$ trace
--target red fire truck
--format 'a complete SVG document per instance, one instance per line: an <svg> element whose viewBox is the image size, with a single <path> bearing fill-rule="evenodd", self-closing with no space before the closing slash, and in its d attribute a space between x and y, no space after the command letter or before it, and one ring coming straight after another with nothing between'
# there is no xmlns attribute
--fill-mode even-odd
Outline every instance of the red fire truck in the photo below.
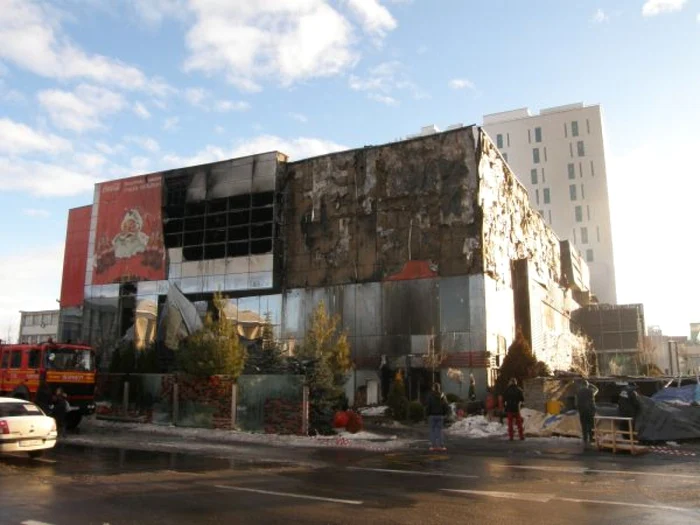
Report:
<svg viewBox="0 0 700 525"><path fill-rule="evenodd" d="M20 397L34 400L42 378L47 384L53 394L58 387L62 387L68 398L69 406L66 423L68 428L74 428L78 426L83 416L94 413L95 409L94 393L95 387L95 354L91 347L82 345L55 343L51 342L39 344L0 344L0 395Z"/></svg>

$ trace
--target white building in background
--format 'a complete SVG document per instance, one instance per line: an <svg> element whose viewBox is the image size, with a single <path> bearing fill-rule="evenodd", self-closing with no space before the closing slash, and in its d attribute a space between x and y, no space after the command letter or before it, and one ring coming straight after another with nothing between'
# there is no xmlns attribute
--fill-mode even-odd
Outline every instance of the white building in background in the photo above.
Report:
<svg viewBox="0 0 700 525"><path fill-rule="evenodd" d="M59 310L48 310L44 311L33 311L29 312L21 311L21 318L19 335L18 339L18 343L35 344L46 342L50 338L56 342L58 338Z"/></svg>
<svg viewBox="0 0 700 525"><path fill-rule="evenodd" d="M543 109L535 116L526 108L485 115L483 127L497 145L510 166L528 190L533 207L539 210L560 238L570 240L581 253L589 266L592 291L601 303L617 304L616 287L601 109L599 105L585 106L581 103Z"/></svg>

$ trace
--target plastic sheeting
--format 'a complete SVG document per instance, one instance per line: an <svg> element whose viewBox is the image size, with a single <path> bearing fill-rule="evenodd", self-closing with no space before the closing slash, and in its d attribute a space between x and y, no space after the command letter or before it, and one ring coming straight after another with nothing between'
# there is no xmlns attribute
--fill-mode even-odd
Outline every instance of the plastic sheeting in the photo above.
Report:
<svg viewBox="0 0 700 525"><path fill-rule="evenodd" d="M640 411L636 421L636 428L639 439L643 441L662 441L700 438L700 406L682 406L652 399L639 395L640 405Z"/></svg>
<svg viewBox="0 0 700 525"><path fill-rule="evenodd" d="M655 393L651 398L656 401L661 401L669 403L684 405L696 404L700 404L700 384L692 385L693 384L679 387L667 387Z"/></svg>

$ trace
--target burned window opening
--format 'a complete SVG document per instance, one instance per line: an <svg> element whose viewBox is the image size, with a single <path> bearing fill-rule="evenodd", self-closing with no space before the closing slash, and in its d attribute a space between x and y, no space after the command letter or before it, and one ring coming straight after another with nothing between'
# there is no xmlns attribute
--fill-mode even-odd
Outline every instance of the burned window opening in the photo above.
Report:
<svg viewBox="0 0 700 525"><path fill-rule="evenodd" d="M181 186L168 189L164 211L164 240L167 248L182 248L184 261L247 256L251 254L263 254L272 252L275 231L274 222L274 212L275 192L265 192L248 194L196 202L186 202L187 193Z"/></svg>

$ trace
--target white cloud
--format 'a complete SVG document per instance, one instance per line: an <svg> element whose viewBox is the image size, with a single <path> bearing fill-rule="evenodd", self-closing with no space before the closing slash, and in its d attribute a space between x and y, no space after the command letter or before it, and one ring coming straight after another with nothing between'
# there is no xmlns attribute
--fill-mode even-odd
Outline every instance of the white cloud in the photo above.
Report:
<svg viewBox="0 0 700 525"><path fill-rule="evenodd" d="M347 147L332 141L314 138L302 137L294 139L286 139L272 135L261 135L250 139L237 142L230 148L224 148L219 146L209 145L192 156L180 156L173 154L166 155L162 161L169 167L178 167L195 165L271 151L279 151L288 155L292 161L347 149Z"/></svg>
<svg viewBox="0 0 700 525"><path fill-rule="evenodd" d="M395 29L398 25L396 21L389 11L376 0L346 0L352 11L359 17L365 30L369 33L379 37L383 37L389 32Z"/></svg>
<svg viewBox="0 0 700 525"><path fill-rule="evenodd" d="M592 18L592 21L596 23L602 23L609 22L610 18L608 14L606 14L604 10L602 8L598 8L594 14Z"/></svg>
<svg viewBox="0 0 700 525"><path fill-rule="evenodd" d="M71 150L71 143L67 140L55 135L37 131L24 124L15 122L7 118L0 118L0 153L15 155L27 153L39 153L56 154L60 152Z"/></svg>
<svg viewBox="0 0 700 525"><path fill-rule="evenodd" d="M205 101L208 96L208 92L203 88L189 88L185 90L184 95L187 101L191 104L195 106L200 106Z"/></svg>
<svg viewBox="0 0 700 525"><path fill-rule="evenodd" d="M402 63L398 61L388 61L380 64L370 69L365 77L361 77L356 75L351 75L349 79L349 85L352 90L368 92L368 98L373 100L392 105L398 103L396 96L396 91L406 91L410 93L414 99L420 99L427 98L428 95L410 80Z"/></svg>
<svg viewBox="0 0 700 525"><path fill-rule="evenodd" d="M20 309L29 311L33 310L54 309L58 307L56 300L60 294L60 287L63 264L63 243L52 246L46 246L18 253L14 250L8 255L0 255L0 288L3 292L0 296L0 326L1 338L5 339L9 329L12 337L16 339L19 329Z"/></svg>
<svg viewBox="0 0 700 525"><path fill-rule="evenodd" d="M249 103L244 101L216 100L211 93L211 92L203 88L189 88L182 94L188 102L194 106L205 111L229 112L232 111L247 111L251 107Z"/></svg>
<svg viewBox="0 0 700 525"><path fill-rule="evenodd" d="M85 192L92 191L94 184L102 179L90 174L76 166L54 164L37 161L4 157L0 156L0 191L12 191L27 192L36 196L53 196L60 197L76 195Z"/></svg>
<svg viewBox="0 0 700 525"><path fill-rule="evenodd" d="M153 90L157 93L164 89L162 80L149 80L140 69L117 60L98 54L88 54L72 42L61 29L61 17L55 8L43 3L27 0L0 0L0 43L0 58L12 63L35 74L49 78L66 79L84 78L99 83L112 85L127 89Z"/></svg>
<svg viewBox="0 0 700 525"><path fill-rule="evenodd" d="M309 118L305 115L300 113L291 112L287 115L291 118L301 123L307 123Z"/></svg>
<svg viewBox="0 0 700 525"><path fill-rule="evenodd" d="M214 130L218 134L222 134L225 132L225 128L223 126L217 125Z"/></svg>
<svg viewBox="0 0 700 525"><path fill-rule="evenodd" d="M186 44L190 54L185 63L186 71L200 71L210 74L222 72L230 82L245 91L260 91L260 81L269 78L276 78L285 86L301 80L338 74L355 63L358 57L353 49L353 28L349 21L326 0L286 0L282 2L267 0L256 2L213 2L209 0L191 0L190 5L197 20L186 36ZM386 20L377 26L383 31L387 30Z"/></svg>
<svg viewBox="0 0 700 525"><path fill-rule="evenodd" d="M700 23L700 13L699 13L696 18L697 22Z"/></svg>
<svg viewBox="0 0 700 525"><path fill-rule="evenodd" d="M126 104L124 98L121 94L102 87L82 84L72 92L57 90L47 90L39 92L38 97L40 104L47 110L52 121L58 127L78 132L103 127L102 117L120 111Z"/></svg>
<svg viewBox="0 0 700 525"><path fill-rule="evenodd" d="M22 210L22 214L29 217L40 218L47 218L50 216L50 212L48 210L42 209L30 208L26 208Z"/></svg>
<svg viewBox="0 0 700 525"><path fill-rule="evenodd" d="M475 86L473 82L467 79L463 79L457 78L458 79L453 79L449 81L449 87L457 90L461 89L465 89L476 90Z"/></svg>
<svg viewBox="0 0 700 525"><path fill-rule="evenodd" d="M144 172L148 170L150 165L150 160L146 157L140 156L136 156L131 158L130 163L131 167L135 170L140 172Z"/></svg>
<svg viewBox="0 0 700 525"><path fill-rule="evenodd" d="M107 159L103 156L99 154L93 153L82 153L76 155L75 158L77 164L82 170L89 171L99 170L107 163Z"/></svg>
<svg viewBox="0 0 700 525"><path fill-rule="evenodd" d="M129 0L129 4L136 12L142 21L151 26L156 26L160 24L165 17L183 17L187 9L187 4L186 0Z"/></svg>
<svg viewBox="0 0 700 525"><path fill-rule="evenodd" d="M150 118L151 114L143 104L139 102L138 102L133 105L133 110L136 115L142 119L146 119Z"/></svg>
<svg viewBox="0 0 700 525"><path fill-rule="evenodd" d="M112 145L107 144L103 142L97 142L94 147L101 152L107 155L114 155L120 153L124 150L124 146L120 144Z"/></svg>
<svg viewBox="0 0 700 525"><path fill-rule="evenodd" d="M168 117L170 118L166 118L163 124L163 129L166 131L172 131L178 129L179 121L179 117Z"/></svg>
<svg viewBox="0 0 700 525"><path fill-rule="evenodd" d="M223 112L236 111L236 112L245 111L249 110L251 106L248 102L242 101L219 100L214 103L214 110L219 112Z"/></svg>
<svg viewBox="0 0 700 525"><path fill-rule="evenodd" d="M647 0L643 6L642 13L644 17L655 16L664 13L679 11L683 8L687 1L688 0Z"/></svg>
<svg viewBox="0 0 700 525"><path fill-rule="evenodd" d="M397 100L390 96L377 93L371 93L367 95L369 99L382 103L389 106L396 106L400 103Z"/></svg>
<svg viewBox="0 0 700 525"><path fill-rule="evenodd" d="M146 151L153 153L160 151L160 146L158 142L154 139L150 137L142 136L127 136L123 138L127 142L135 144L139 146Z"/></svg>

